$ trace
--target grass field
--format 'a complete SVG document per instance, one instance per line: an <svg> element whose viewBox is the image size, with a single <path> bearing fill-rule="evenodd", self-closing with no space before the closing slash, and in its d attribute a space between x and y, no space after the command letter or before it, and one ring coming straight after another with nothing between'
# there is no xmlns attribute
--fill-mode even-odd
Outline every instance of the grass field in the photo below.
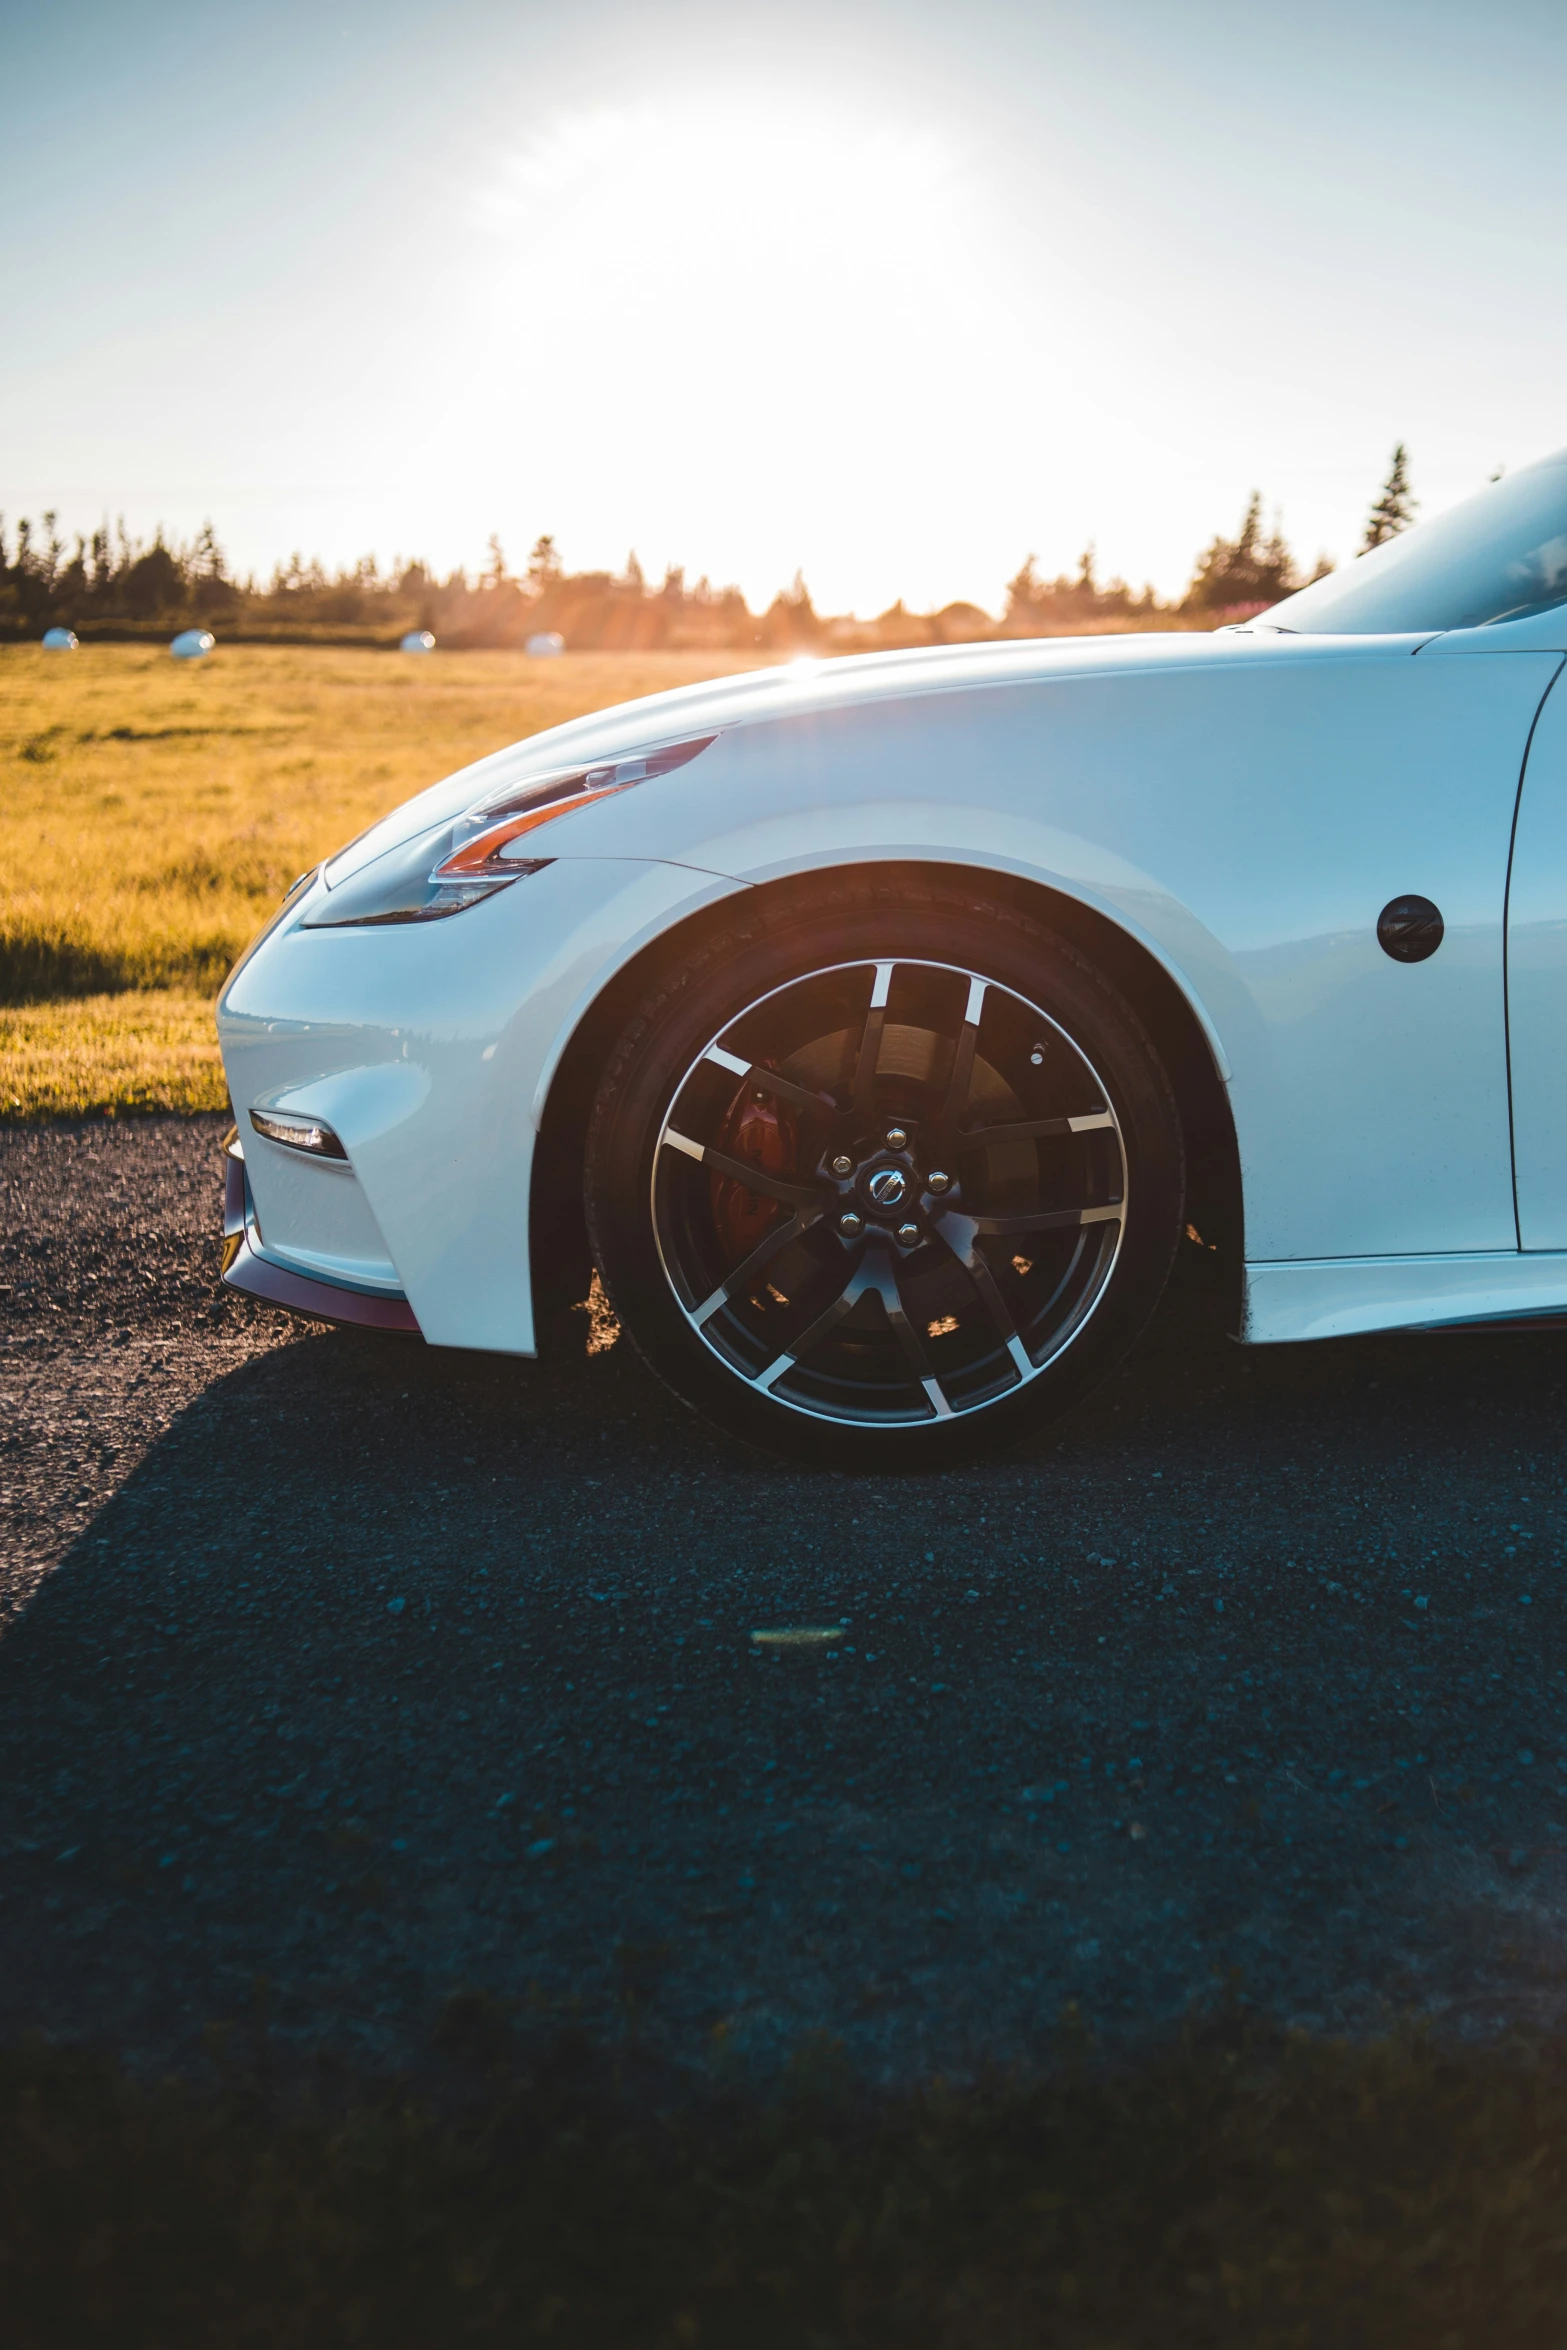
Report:
<svg viewBox="0 0 1567 2350"><path fill-rule="evenodd" d="M226 1098L210 998L204 993L174 989L132 991L0 1008L0 1117L73 1117L144 1110L191 1112L224 1108Z"/></svg>
<svg viewBox="0 0 1567 2350"><path fill-rule="evenodd" d="M1445 2049L1410 2034L1362 2047L1241 2030L1203 2035L1118 2072L1070 2058L1044 2078L877 2098L852 2089L828 2044L805 2050L774 2097L658 2077L627 2052L599 2058L575 2042L528 2057L497 2006L471 1994L451 2002L439 2039L455 2075L442 2108L405 2082L362 2088L323 2063L314 2095L287 2096L214 2026L215 2089L137 2081L72 2051L0 2050L0 2271L17 2343L125 2350L243 2350L243 2345L551 2345L560 2350L1176 2350L1558 2350L1567 2320L1567 2163L1561 2043Z"/></svg>
<svg viewBox="0 0 1567 2350"><path fill-rule="evenodd" d="M540 663L520 654L475 652L415 660L373 650L255 647L225 649L201 666L174 664L165 652L117 645L52 656L36 648L0 648L0 1008L0 1117L71 1115L148 1107L221 1108L222 1087L205 1004L293 877L427 783L503 744L608 704L756 665L750 655L593 654Z"/></svg>

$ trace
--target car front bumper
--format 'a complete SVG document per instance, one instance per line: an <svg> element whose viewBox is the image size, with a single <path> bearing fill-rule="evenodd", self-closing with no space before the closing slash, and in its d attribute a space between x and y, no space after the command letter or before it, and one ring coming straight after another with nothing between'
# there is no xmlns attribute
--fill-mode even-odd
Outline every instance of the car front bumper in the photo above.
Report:
<svg viewBox="0 0 1567 2350"><path fill-rule="evenodd" d="M303 1273L267 1253L248 1179L242 1141L232 1128L224 1144L224 1237L221 1280L231 1288L305 1317L417 1337L422 1335L412 1309L401 1292L363 1290Z"/></svg>
<svg viewBox="0 0 1567 2350"><path fill-rule="evenodd" d="M429 1344L529 1356L536 1350L529 1226L534 1151L551 1079L573 1030L609 978L674 919L743 886L720 874L650 859L563 858L489 900L443 921L368 929L302 928L300 916L320 898L318 881L241 962L219 998L218 1025L229 1092L242 1139L251 1223L241 1221L229 1281L301 1311L396 1328L373 1309L403 1310ZM251 1110L306 1116L330 1126L347 1155L343 1161L318 1160L252 1132Z"/></svg>

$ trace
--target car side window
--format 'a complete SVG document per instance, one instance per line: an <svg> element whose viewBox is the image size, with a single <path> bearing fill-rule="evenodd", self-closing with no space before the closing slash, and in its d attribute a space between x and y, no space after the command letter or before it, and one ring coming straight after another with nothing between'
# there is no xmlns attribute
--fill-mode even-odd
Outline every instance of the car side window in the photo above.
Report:
<svg viewBox="0 0 1567 2350"><path fill-rule="evenodd" d="M1263 626L1301 633L1402 634L1473 628L1526 618L1567 602L1567 450L1494 483L1450 511L1393 539L1270 609L1260 620Z"/></svg>

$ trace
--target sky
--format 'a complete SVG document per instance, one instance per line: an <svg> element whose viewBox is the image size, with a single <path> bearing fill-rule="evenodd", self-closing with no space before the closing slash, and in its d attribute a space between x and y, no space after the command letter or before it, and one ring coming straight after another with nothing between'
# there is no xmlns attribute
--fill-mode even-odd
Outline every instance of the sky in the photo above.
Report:
<svg viewBox="0 0 1567 2350"><path fill-rule="evenodd" d="M478 569L494 532L514 569L546 530L572 569L682 564L763 604L800 569L822 611L1000 601L1029 552L1053 575L1092 542L1100 571L1177 592L1215 531L1233 531L1255 487L1303 560L1352 554L1395 441L1405 440L1424 513L1567 441L1567 9L1562 0L1319 0L1296 12L1209 0L617 0L267 0L1 0L0 505L9 517L55 509L67 534L123 514L133 534L187 537L209 518L238 569L263 572L296 549L336 567L369 552Z"/></svg>

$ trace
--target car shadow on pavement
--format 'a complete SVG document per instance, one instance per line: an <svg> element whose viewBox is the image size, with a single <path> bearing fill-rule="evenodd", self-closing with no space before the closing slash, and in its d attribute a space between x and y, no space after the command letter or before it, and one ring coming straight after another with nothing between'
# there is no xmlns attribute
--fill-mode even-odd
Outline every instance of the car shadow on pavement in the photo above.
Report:
<svg viewBox="0 0 1567 2350"><path fill-rule="evenodd" d="M815 2029L840 2035L866 2075L889 2080L1031 2057L1070 2010L1108 2038L1158 2029L1221 1993L1306 2022L1368 2028L1411 2006L1467 2029L1558 2012L1567 1911L1561 1437L1566 1349L1559 1338L1384 1340L1243 1354L1225 1339L1194 1266L1128 1366L1090 1405L1021 1452L923 1479L820 1474L733 1447L670 1402L625 1345L531 1366L310 1331L215 1381L145 1457L0 1644L0 2036L34 2026L159 2063L190 2061L208 2028L263 2015L277 2045L410 2062L455 1985L689 2062L770 2066Z"/></svg>

